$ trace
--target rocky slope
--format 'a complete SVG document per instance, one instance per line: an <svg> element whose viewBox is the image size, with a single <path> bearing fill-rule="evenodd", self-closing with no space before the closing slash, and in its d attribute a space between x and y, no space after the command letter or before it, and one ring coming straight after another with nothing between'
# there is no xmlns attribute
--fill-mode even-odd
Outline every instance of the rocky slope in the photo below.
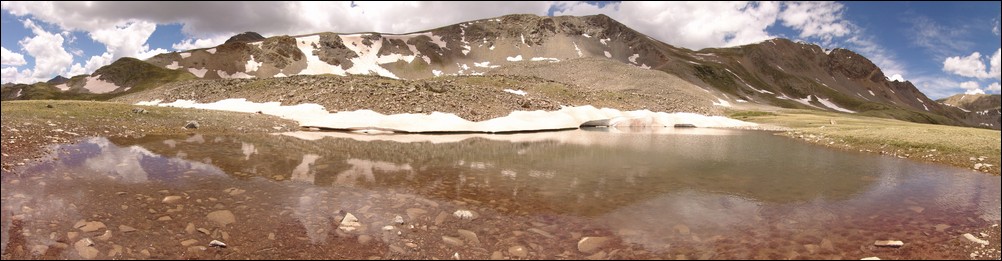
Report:
<svg viewBox="0 0 1002 261"><path fill-rule="evenodd" d="M963 117L965 112L933 102L908 82L890 81L877 66L861 55L845 49L825 50L815 45L776 39L744 46L694 51L665 44L635 31L604 15L576 17L544 17L529 15L509 15L502 17L472 21L408 34L355 33L345 34L328 32L301 36L277 36L254 42L233 41L216 47L159 55L147 61L164 68L187 71L203 79L236 78L265 78L298 75L332 74L337 75L375 75L399 79L422 79L453 75L523 75L530 76L559 75L545 70L561 70L557 67L534 70L505 69L529 62L550 62L558 64L577 58L601 58L644 69L669 73L707 92L708 105L730 106L748 103L782 107L834 111L900 119L926 123L979 126L978 120ZM612 75L601 68L591 67L580 75ZM625 89L657 91L662 86L642 84ZM564 77L564 83L581 85L577 77Z"/></svg>
<svg viewBox="0 0 1002 261"><path fill-rule="evenodd" d="M1002 125L1002 113L1000 113L1000 109L1002 102L999 95L973 94L975 95L961 94L938 100L936 101L947 106L958 108L964 112L963 117L972 122L977 122L983 126L990 128L997 129Z"/></svg>

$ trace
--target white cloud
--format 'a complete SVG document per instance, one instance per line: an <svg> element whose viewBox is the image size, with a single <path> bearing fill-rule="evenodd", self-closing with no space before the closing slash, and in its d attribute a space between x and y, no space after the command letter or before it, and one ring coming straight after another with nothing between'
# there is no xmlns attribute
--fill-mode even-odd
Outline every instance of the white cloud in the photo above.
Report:
<svg viewBox="0 0 1002 261"><path fill-rule="evenodd" d="M800 30L800 37L805 38L815 37L821 39L825 44L829 44L836 37L842 37L850 34L852 25L847 21L843 20L843 12L844 8L842 4L835 2L789 2L785 4L785 8L780 17L784 25L795 29Z"/></svg>
<svg viewBox="0 0 1002 261"><path fill-rule="evenodd" d="M1000 49L992 55L989 62L990 68L985 65L981 58L982 56L979 52L975 52L968 56L964 57L957 56L947 58L943 63L943 70L960 76L982 79L995 78L1000 78L1000 58L1002 58L1002 49Z"/></svg>
<svg viewBox="0 0 1002 261"><path fill-rule="evenodd" d="M10 66L19 66L24 65L27 63L22 54L12 52L5 48L0 47L0 64Z"/></svg>
<svg viewBox="0 0 1002 261"><path fill-rule="evenodd" d="M904 82L906 82L905 81L902 75L900 74L895 74L891 76L890 75L889 80L893 81Z"/></svg>
<svg viewBox="0 0 1002 261"><path fill-rule="evenodd" d="M992 32L997 36L998 36L1002 35L1002 32L1000 32L1000 25L1002 25L1002 21L1000 21L1001 19L998 17L993 20L994 23Z"/></svg>
<svg viewBox="0 0 1002 261"><path fill-rule="evenodd" d="M89 35L95 41L105 45L106 51L115 59L123 57L134 57L142 59L151 57L150 53L162 53L167 51L161 49L155 50L149 50L149 45L145 43L156 29L156 24L148 21L127 21L108 28L104 28L91 31Z"/></svg>
<svg viewBox="0 0 1002 261"><path fill-rule="evenodd" d="M970 95L975 94L984 94L984 92L980 87L977 82L971 81L967 81L969 82L964 82L960 84L960 87L967 91L964 93Z"/></svg>
<svg viewBox="0 0 1002 261"><path fill-rule="evenodd" d="M946 27L925 16L918 16L908 19L912 25L907 34L911 39L912 43L923 48L934 56L934 59L944 59L952 54L969 50L975 46L973 42L967 40L969 33L964 28L950 27Z"/></svg>
<svg viewBox="0 0 1002 261"><path fill-rule="evenodd" d="M587 3L576 2L572 3L557 3L555 15L584 15L605 14L640 32L673 45L693 49L742 45L775 38L766 32L766 28L774 24L777 20L781 8L780 4L773 2L758 2L754 3L740 2L624 2L616 4L609 4L601 8Z"/></svg>
<svg viewBox="0 0 1002 261"><path fill-rule="evenodd" d="M186 39L178 43L174 43L171 48L177 51L182 51L195 49L206 48L210 47L217 46L224 43L228 38L228 36L220 36L216 37L203 39Z"/></svg>
<svg viewBox="0 0 1002 261"><path fill-rule="evenodd" d="M1002 85L999 84L1001 83L995 82L997 83L993 83L987 87L986 86L986 90L992 92L997 92L995 93L1002 91Z"/></svg>
<svg viewBox="0 0 1002 261"><path fill-rule="evenodd" d="M25 27L30 29L36 36L24 39L18 42L28 54L35 58L35 66L32 72L32 77L39 81L46 80L62 73L72 64L74 57L63 48L64 38L59 34L50 33L39 26L29 19L25 19L23 23Z"/></svg>
<svg viewBox="0 0 1002 261"><path fill-rule="evenodd" d="M92 73L101 67L113 63L114 59L112 55L108 53L104 53L104 54L96 56L92 56L83 66L78 63L73 65L70 69L67 75L69 77L86 74L90 74Z"/></svg>
<svg viewBox="0 0 1002 261"><path fill-rule="evenodd" d="M33 83L38 81L31 77L31 71L27 69L19 71L17 68L11 67L0 69L0 80L4 83Z"/></svg>

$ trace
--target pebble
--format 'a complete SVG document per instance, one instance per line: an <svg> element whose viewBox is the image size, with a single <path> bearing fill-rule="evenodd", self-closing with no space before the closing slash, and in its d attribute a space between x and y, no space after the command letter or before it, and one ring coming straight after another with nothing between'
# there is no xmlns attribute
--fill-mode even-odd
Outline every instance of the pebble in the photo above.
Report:
<svg viewBox="0 0 1002 261"><path fill-rule="evenodd" d="M162 203L168 204L172 204L177 202L181 200L183 198L179 196L166 196L162 201Z"/></svg>
<svg viewBox="0 0 1002 261"><path fill-rule="evenodd" d="M526 258L528 255L528 251L524 246L516 245L517 246L513 246L508 249L508 253L513 256L520 258Z"/></svg>
<svg viewBox="0 0 1002 261"><path fill-rule="evenodd" d="M218 210L220 211L215 211L208 214L206 218L211 222L221 227L224 227L228 225L236 222L235 217L231 211L227 210Z"/></svg>
<svg viewBox="0 0 1002 261"><path fill-rule="evenodd" d="M138 230L134 228L126 225L121 225L117 228L119 228L120 232L124 233L128 233L137 231Z"/></svg>
<svg viewBox="0 0 1002 261"><path fill-rule="evenodd" d="M453 213L453 215L457 218L467 220L472 220L476 218L476 213L470 210L458 210Z"/></svg>
<svg viewBox="0 0 1002 261"><path fill-rule="evenodd" d="M580 252L588 254L593 254L597 252L609 242L609 238L605 237L584 237L578 242L577 247Z"/></svg>
<svg viewBox="0 0 1002 261"><path fill-rule="evenodd" d="M527 230L530 232L532 232L541 235L549 239L556 237L548 232L535 228L531 228Z"/></svg>
<svg viewBox="0 0 1002 261"><path fill-rule="evenodd" d="M898 248L896 247L901 247L905 244L901 241L891 240L882 240L880 241L876 241L875 240L874 245L878 247L893 247Z"/></svg>
<svg viewBox="0 0 1002 261"><path fill-rule="evenodd" d="M203 228L200 228L196 229L196 231L206 235L210 235L211 233L212 232L207 229Z"/></svg>
<svg viewBox="0 0 1002 261"><path fill-rule="evenodd" d="M980 239L969 233L965 233L964 235L963 233L963 237L971 242L978 244L984 245L986 246L990 244L990 242L985 240Z"/></svg>
<svg viewBox="0 0 1002 261"><path fill-rule="evenodd" d="M464 245L464 243L461 239L453 237L446 236L442 236L442 238L443 242L449 245L453 246L460 247Z"/></svg>
<svg viewBox="0 0 1002 261"><path fill-rule="evenodd" d="M180 244L185 247L187 247L198 243L198 240L193 239L189 239L187 240L181 241L181 243Z"/></svg>
<svg viewBox="0 0 1002 261"><path fill-rule="evenodd" d="M416 220L420 217L428 213L426 210L418 208L410 208L406 210L406 213L411 221Z"/></svg>
<svg viewBox="0 0 1002 261"><path fill-rule="evenodd" d="M194 234L196 231L195 225L192 223L188 223L186 226L185 230L187 234Z"/></svg>
<svg viewBox="0 0 1002 261"><path fill-rule="evenodd" d="M167 215L169 216L163 216L157 219L157 221L171 221L173 220L171 216Z"/></svg>
<svg viewBox="0 0 1002 261"><path fill-rule="evenodd" d="M460 236L461 237L468 242L474 245L480 245L480 242L477 234L474 232L468 230L458 229L457 231Z"/></svg>
<svg viewBox="0 0 1002 261"><path fill-rule="evenodd" d="M494 251L491 255L489 259L492 260L504 260L504 258L503 254L499 251Z"/></svg>
<svg viewBox="0 0 1002 261"><path fill-rule="evenodd" d="M92 232L96 231L100 229L105 229L106 227L104 223L95 221L93 222L86 222L80 223L79 221L75 227L82 231L83 232L87 233L88 232Z"/></svg>
<svg viewBox="0 0 1002 261"><path fill-rule="evenodd" d="M393 224L394 223L398 225L402 225L404 224L404 220L402 216L397 215L393 220Z"/></svg>
<svg viewBox="0 0 1002 261"><path fill-rule="evenodd" d="M359 229L362 225L357 218L353 214L349 213L347 213L345 217L342 220L338 228L342 231L347 232L351 232Z"/></svg>
<svg viewBox="0 0 1002 261"><path fill-rule="evenodd" d="M107 241L111 239L112 238L112 234L111 230L105 230L105 233L100 236L96 237L94 237L98 240L103 241Z"/></svg>
<svg viewBox="0 0 1002 261"><path fill-rule="evenodd" d="M373 239L373 237L368 235L362 235L357 238L358 243L364 245L370 243Z"/></svg>
<svg viewBox="0 0 1002 261"><path fill-rule="evenodd" d="M228 246L226 244L220 241L216 240L212 240L209 244L210 247L214 247L225 248Z"/></svg>

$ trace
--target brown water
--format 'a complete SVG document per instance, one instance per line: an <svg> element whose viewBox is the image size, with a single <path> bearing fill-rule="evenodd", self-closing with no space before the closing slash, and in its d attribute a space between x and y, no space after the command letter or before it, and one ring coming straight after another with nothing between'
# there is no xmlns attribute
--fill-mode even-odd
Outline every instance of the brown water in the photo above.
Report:
<svg viewBox="0 0 1002 261"><path fill-rule="evenodd" d="M54 148L49 162L25 168L21 177L4 175L2 196L3 254L10 258L81 258L94 249L97 258L322 259L371 258L472 259L501 258L558 259L594 258L639 259L711 258L720 259L856 259L872 256L887 258L967 258L966 254L937 251L963 234L998 223L1000 216L1000 178L966 170L888 157L834 151L761 132L665 129L627 132L589 131L486 136L363 136L344 134L312 141L286 136L94 138ZM583 237L604 237L610 240L593 251L581 252L577 246ZM347 232L337 228L348 212L359 219L361 227ZM874 248L874 240L901 240L907 244L900 249ZM207 217L212 213L232 212L235 223L220 224ZM87 233L80 226L96 220L106 226ZM207 247L213 239L228 243L228 248ZM458 218L456 211L472 211L474 218ZM181 198L164 204L167 196Z"/></svg>

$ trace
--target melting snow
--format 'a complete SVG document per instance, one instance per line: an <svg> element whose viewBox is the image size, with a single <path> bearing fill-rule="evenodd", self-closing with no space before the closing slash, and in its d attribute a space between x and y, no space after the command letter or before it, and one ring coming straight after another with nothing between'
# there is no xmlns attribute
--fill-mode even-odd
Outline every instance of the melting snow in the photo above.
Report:
<svg viewBox="0 0 1002 261"><path fill-rule="evenodd" d="M507 61L512 62L522 61L522 59L523 59L521 55L519 55L515 57L507 57Z"/></svg>
<svg viewBox="0 0 1002 261"><path fill-rule="evenodd" d="M187 52L183 52L181 54L180 52L180 56L183 58L181 59L185 59L191 56L191 53Z"/></svg>
<svg viewBox="0 0 1002 261"><path fill-rule="evenodd" d="M109 93L121 88L113 83L104 81L99 79L100 78L95 76L91 76L86 78L86 83L84 89L88 90L90 93L99 94Z"/></svg>
<svg viewBox="0 0 1002 261"><path fill-rule="evenodd" d="M433 75L437 77L442 75L443 73L442 71L438 70L432 70Z"/></svg>
<svg viewBox="0 0 1002 261"><path fill-rule="evenodd" d="M20 89L19 89L17 93L16 93L14 97L17 98L17 97L21 97L23 89L24 88Z"/></svg>
<svg viewBox="0 0 1002 261"><path fill-rule="evenodd" d="M581 51L576 43L577 42L573 43L578 56L579 57L583 57L582 51Z"/></svg>
<svg viewBox="0 0 1002 261"><path fill-rule="evenodd" d="M785 72L785 71L781 66L777 65L776 67L780 70Z"/></svg>
<svg viewBox="0 0 1002 261"><path fill-rule="evenodd" d="M725 68L726 71L730 73L736 77L746 86L751 89L761 93L773 94L775 93L765 90L761 90L754 87L749 84L745 81L738 75L730 70Z"/></svg>
<svg viewBox="0 0 1002 261"><path fill-rule="evenodd" d="M165 66L166 69L175 70L179 69L181 68L178 62L179 61L173 61L172 64Z"/></svg>
<svg viewBox="0 0 1002 261"><path fill-rule="evenodd" d="M504 89L503 91L517 95L523 96L527 95L527 92L520 90Z"/></svg>
<svg viewBox="0 0 1002 261"><path fill-rule="evenodd" d="M872 96L876 96L874 92L872 90L868 90L869 94Z"/></svg>
<svg viewBox="0 0 1002 261"><path fill-rule="evenodd" d="M604 45L608 45L608 41L612 39L609 38L605 38L607 39L600 39L600 43Z"/></svg>
<svg viewBox="0 0 1002 261"><path fill-rule="evenodd" d="M929 111L928 107L923 103L923 106L926 111Z"/></svg>
<svg viewBox="0 0 1002 261"><path fill-rule="evenodd" d="M587 38L591 38L592 37L588 34L584 33L581 35Z"/></svg>
<svg viewBox="0 0 1002 261"><path fill-rule="evenodd" d="M720 102L715 102L711 103L715 106L730 107L731 107L731 104L727 101L718 98L718 101Z"/></svg>
<svg viewBox="0 0 1002 261"><path fill-rule="evenodd" d="M837 111L848 113L857 113L854 111L843 108L832 102L828 99L822 99L818 98L817 100L822 104L827 107Z"/></svg>
<svg viewBox="0 0 1002 261"><path fill-rule="evenodd" d="M203 78L208 71L208 70L204 68L202 69L188 68L188 71L196 76L200 78Z"/></svg>
<svg viewBox="0 0 1002 261"><path fill-rule="evenodd" d="M612 58L612 54L610 52L606 51L604 53L607 58Z"/></svg>
<svg viewBox="0 0 1002 261"><path fill-rule="evenodd" d="M67 91L71 88L66 84L64 83L65 84L59 84L54 87L62 91Z"/></svg>
<svg viewBox="0 0 1002 261"><path fill-rule="evenodd" d="M487 68L496 68L500 67L499 65L495 65L491 66L489 61L484 61L486 62L478 63L474 62L474 66L476 67Z"/></svg>
<svg viewBox="0 0 1002 261"><path fill-rule="evenodd" d="M216 71L220 78L227 79L231 78L246 79L254 78L254 76L246 74L247 73L241 72L237 72L232 75L230 75L226 72L221 70Z"/></svg>
<svg viewBox="0 0 1002 261"><path fill-rule="evenodd" d="M535 58L531 58L530 61L543 61L558 62L561 60L557 58L551 58L537 57L533 57Z"/></svg>
<svg viewBox="0 0 1002 261"><path fill-rule="evenodd" d="M520 34L521 41L523 45L527 45L525 41L524 34Z"/></svg>
<svg viewBox="0 0 1002 261"><path fill-rule="evenodd" d="M635 64L638 62L635 60L639 58L639 54L635 54L631 56L628 59L630 62Z"/></svg>
<svg viewBox="0 0 1002 261"><path fill-rule="evenodd" d="M515 111L504 117L478 122L471 122L452 114L436 112L429 114L407 114L385 115L369 110L331 113L318 104L304 104L288 106L282 106L280 102L258 103L249 102L244 99L229 99L209 104L200 104L192 101L180 100L165 105L158 101L137 103L137 105L151 105L218 110L252 113L258 112L297 121L302 125L335 129L385 129L409 132L432 132L455 131L496 133L501 132L566 129L578 128L583 122L601 119L612 119L614 125L623 126L638 123L644 123L648 126L673 126L677 124L691 124L701 128L710 127L733 127L758 126L755 124L722 117L709 117L697 114L652 112L647 110L623 112L615 109L598 109L592 106L565 107L557 111Z"/></svg>
<svg viewBox="0 0 1002 261"><path fill-rule="evenodd" d="M245 72L248 73L257 71L259 68L263 63L264 62L256 62L254 56L252 55L245 65Z"/></svg>
<svg viewBox="0 0 1002 261"><path fill-rule="evenodd" d="M359 56L351 59L353 66L345 70L349 74L369 74L373 72L381 76L398 79L393 73L380 66L380 60L378 56L378 51L382 46L383 41L370 41L371 45L368 46L363 44L363 34L355 35L339 35L347 48L355 53ZM310 46L310 53L308 57L313 56L315 60L324 64L320 69L332 69L335 67L319 60L319 58L312 54L312 46ZM397 56L382 60L383 62L387 62L391 60L395 61L399 59L403 59L403 56ZM314 43L319 42L319 36L311 36L306 38ZM309 63L312 67L312 62ZM321 72L324 73L331 73L329 72Z"/></svg>
<svg viewBox="0 0 1002 261"><path fill-rule="evenodd" d="M207 52L211 54L215 54L217 50L215 49L217 48L214 48L206 50Z"/></svg>

